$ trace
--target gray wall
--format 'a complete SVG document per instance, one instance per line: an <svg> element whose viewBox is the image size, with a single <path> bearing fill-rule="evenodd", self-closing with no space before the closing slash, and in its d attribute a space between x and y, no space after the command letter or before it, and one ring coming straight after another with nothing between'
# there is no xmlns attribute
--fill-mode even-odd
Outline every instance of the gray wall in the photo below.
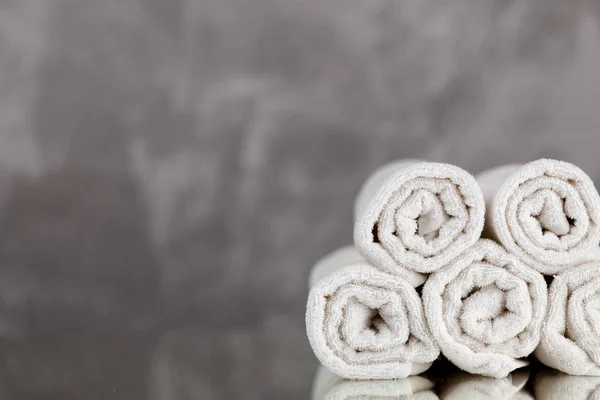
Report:
<svg viewBox="0 0 600 400"><path fill-rule="evenodd" d="M376 166L394 158L417 157L454 163L473 172L502 163L552 156L576 163L597 180L600 176L600 4L592 0L451 0L0 0L0 334L5 338L65 335L108 337L142 333L156 336L157 355L171 348L196 348L197 361L182 361L201 384L205 397L236 396L243 398L305 398L316 363L304 338L303 317L308 271L317 257L351 241L351 205L360 184ZM181 365L168 354L168 365Z"/></svg>

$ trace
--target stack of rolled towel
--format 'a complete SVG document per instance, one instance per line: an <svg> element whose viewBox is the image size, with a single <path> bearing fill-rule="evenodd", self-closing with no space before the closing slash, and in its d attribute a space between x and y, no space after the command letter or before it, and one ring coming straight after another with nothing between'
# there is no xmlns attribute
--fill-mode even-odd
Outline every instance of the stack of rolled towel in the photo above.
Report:
<svg viewBox="0 0 600 400"><path fill-rule="evenodd" d="M306 316L307 336L316 356L328 370L343 378L380 380L405 378L426 371L440 353L461 369L470 373L504 379L513 371L528 364L526 357L533 353L546 365L569 374L600 375L600 198L590 178L579 168L566 162L543 159L524 165L504 166L487 171L475 177L455 166L414 160L396 162L380 168L367 180L355 201L354 245L337 251L319 261L312 270Z"/></svg>

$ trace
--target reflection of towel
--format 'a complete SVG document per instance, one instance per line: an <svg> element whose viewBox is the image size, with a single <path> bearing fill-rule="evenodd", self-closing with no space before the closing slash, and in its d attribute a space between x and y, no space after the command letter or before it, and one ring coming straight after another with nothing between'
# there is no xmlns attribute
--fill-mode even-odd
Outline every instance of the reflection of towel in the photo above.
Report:
<svg viewBox="0 0 600 400"><path fill-rule="evenodd" d="M541 274L526 266L496 243L483 239L447 267L429 276L423 290L423 300L426 317L433 335L445 356L457 366L467 372L500 378L505 377L510 372L527 364L526 360L518 360L532 353L539 342L540 332L547 304L547 291L546 284Z"/></svg>
<svg viewBox="0 0 600 400"><path fill-rule="evenodd" d="M472 399L485 400L517 400L534 399L531 395L524 390L524 388L529 378L529 372L526 368L514 372L503 378L497 379L469 374L461 372L449 378L442 386L440 393L440 400L468 400Z"/></svg>
<svg viewBox="0 0 600 400"><path fill-rule="evenodd" d="M586 376L572 376L553 370L548 369L539 373L534 380L534 393L537 399L550 400L600 400L600 377Z"/></svg>
<svg viewBox="0 0 600 400"><path fill-rule="evenodd" d="M548 314L542 332L542 337L535 354L540 361L553 368L572 375L600 375L600 261L596 261L578 267L558 275L550 285Z"/></svg>
<svg viewBox="0 0 600 400"><path fill-rule="evenodd" d="M485 235L500 241L508 250L516 255L524 262L545 274L554 274L599 256L598 245L600 241L600 198L590 178L580 168L565 162L543 159L524 165L511 165L499 167L476 176L487 202L487 213Z"/></svg>
<svg viewBox="0 0 600 400"><path fill-rule="evenodd" d="M416 286L422 284L426 278L419 273L429 273L439 269L475 243L483 230L484 208L483 196L474 178L464 170L452 165L435 163L405 161L382 167L368 180L359 194L355 206L355 226L354 237L357 248L372 264L383 271L401 276Z"/></svg>
<svg viewBox="0 0 600 400"><path fill-rule="evenodd" d="M412 285L398 277L384 273L374 268L365 261L357 261L356 251L346 248L332 254L318 263L311 277L316 282L309 294L306 316L306 326L308 338L315 354L321 363L340 376L350 379L384 379L401 378L426 371L439 353L425 322L420 298Z"/></svg>
<svg viewBox="0 0 600 400"><path fill-rule="evenodd" d="M396 380L378 380L356 381L345 380L321 366L317 372L313 386L312 395L312 400L339 400L399 398L409 400L438 400L437 395L433 392L434 382L424 377L418 376L413 376Z"/></svg>

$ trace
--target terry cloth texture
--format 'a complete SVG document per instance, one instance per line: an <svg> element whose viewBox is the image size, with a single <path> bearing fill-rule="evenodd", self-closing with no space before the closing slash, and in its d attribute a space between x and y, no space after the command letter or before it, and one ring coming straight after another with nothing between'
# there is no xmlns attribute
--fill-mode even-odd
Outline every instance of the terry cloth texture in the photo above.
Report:
<svg viewBox="0 0 600 400"><path fill-rule="evenodd" d="M598 258L600 237L600 197L591 180L583 171L574 165L561 161L541 159L522 166L510 165L496 168L480 174L477 178L487 202L487 210L485 235L500 242L509 251L516 255L524 262L544 274L555 274L582 263Z"/></svg>
<svg viewBox="0 0 600 400"><path fill-rule="evenodd" d="M426 278L423 274L438 270L462 253L479 239L483 228L485 207L482 193L473 176L458 167L448 164L405 161L382 167L369 179L357 197L355 208L354 242L357 248L373 265L385 272L399 275L416 286L422 284Z"/></svg>
<svg viewBox="0 0 600 400"><path fill-rule="evenodd" d="M600 376L600 312L600 261L595 261L575 268L557 276L552 283L549 290L549 305L540 343L535 353L536 357L543 363L548 366L571 375L591 375Z"/></svg>
<svg viewBox="0 0 600 400"><path fill-rule="evenodd" d="M511 371L527 365L527 361L521 359L533 352L538 343L547 304L547 287L542 275L525 265L499 245L490 240L483 239L448 266L430 276L423 289L423 300L426 317L431 331L443 354L458 367L470 373L500 378L506 377Z"/></svg>
<svg viewBox="0 0 600 400"><path fill-rule="evenodd" d="M424 318L421 300L411 284L399 277L379 271L364 260L348 263L348 249L343 249L316 264L321 268L331 271L315 283L309 293L306 314L306 326L308 339L316 356L323 365L339 376L349 379L396 379L418 374L428 369L439 353Z"/></svg>

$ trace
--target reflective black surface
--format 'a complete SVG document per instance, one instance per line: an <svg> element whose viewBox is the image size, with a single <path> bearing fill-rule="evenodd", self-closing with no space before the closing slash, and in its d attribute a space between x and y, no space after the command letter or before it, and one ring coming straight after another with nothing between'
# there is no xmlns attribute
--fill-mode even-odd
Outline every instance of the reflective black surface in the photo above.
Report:
<svg viewBox="0 0 600 400"><path fill-rule="evenodd" d="M323 367L319 368L314 380L311 396L313 400L365 399L462 400L474 399L493 400L530 400L534 399L551 400L579 400L600 398L600 377L570 376L545 367L533 360L529 366L512 372L505 378L497 379L471 374L461 371L444 360L438 360L430 370L420 375L391 381L349 381L335 376Z"/></svg>
<svg viewBox="0 0 600 400"><path fill-rule="evenodd" d="M466 374L444 361L439 361L428 371L420 376L394 381L346 381L317 366L313 359L304 360L292 340L277 338L263 330L250 335L246 332L224 332L193 329L179 329L166 332L118 333L111 335L60 335L1 341L0 346L0 399L142 399L171 400L254 399L380 399L513 399L517 400L532 399L594 399L600 396L600 377L571 377L543 367L533 361L531 366L514 372L503 380ZM298 362L290 368L288 361L290 357Z"/></svg>
<svg viewBox="0 0 600 400"><path fill-rule="evenodd" d="M226 329L182 328L152 332L148 330L115 330L101 334L86 333L76 334L48 334L37 336L20 336L16 339L0 341L0 399L178 399L274 399L278 398L305 399L310 393L316 362L304 338L304 331L300 328L297 335L281 335L277 323L255 328Z"/></svg>

